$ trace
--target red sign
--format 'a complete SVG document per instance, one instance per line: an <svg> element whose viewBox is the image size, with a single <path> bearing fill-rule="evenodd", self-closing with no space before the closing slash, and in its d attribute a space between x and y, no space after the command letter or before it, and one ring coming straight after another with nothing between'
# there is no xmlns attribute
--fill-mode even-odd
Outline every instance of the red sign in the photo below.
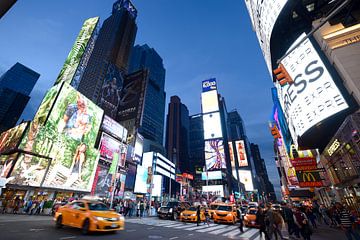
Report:
<svg viewBox="0 0 360 240"><path fill-rule="evenodd" d="M230 202L234 203L235 201L233 193L231 196L230 194Z"/></svg>
<svg viewBox="0 0 360 240"><path fill-rule="evenodd" d="M295 170L299 171L300 170L313 170L317 168L316 158L314 157L306 157L302 158L297 158L291 159L292 164L295 169Z"/></svg>
<svg viewBox="0 0 360 240"><path fill-rule="evenodd" d="M193 175L187 173L183 173L182 176L183 177L189 179L189 180L193 180L194 179Z"/></svg>
<svg viewBox="0 0 360 240"><path fill-rule="evenodd" d="M299 186L302 187L322 187L323 185L321 177L319 172L315 171L298 171L300 172L296 172L298 180L299 180Z"/></svg>

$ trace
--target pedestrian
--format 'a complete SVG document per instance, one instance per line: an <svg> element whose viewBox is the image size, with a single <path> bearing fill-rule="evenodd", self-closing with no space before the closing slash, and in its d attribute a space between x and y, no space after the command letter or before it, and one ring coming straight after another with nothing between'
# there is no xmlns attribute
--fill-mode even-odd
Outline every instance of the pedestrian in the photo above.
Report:
<svg viewBox="0 0 360 240"><path fill-rule="evenodd" d="M140 212L139 216L140 214L140 218L144 217L145 203L142 201L140 201L140 202L139 208Z"/></svg>
<svg viewBox="0 0 360 240"><path fill-rule="evenodd" d="M288 232L289 236L292 236L294 233L297 238L300 238L300 235L299 230L297 226L294 221L294 217L293 210L284 203L282 207L283 216L288 228Z"/></svg>
<svg viewBox="0 0 360 240"><path fill-rule="evenodd" d="M274 229L275 237L277 240L279 235L281 240L282 239L283 240L284 238L281 231L284 224L284 221L282 215L277 211L273 211L274 219Z"/></svg>
<svg viewBox="0 0 360 240"><path fill-rule="evenodd" d="M260 239L262 239L262 234L264 234L265 240L269 240L270 239L267 233L266 228L265 218L265 214L263 210L263 208L259 207L258 206L258 210L256 214L256 225L258 226L260 235Z"/></svg>
<svg viewBox="0 0 360 240"><path fill-rule="evenodd" d="M205 211L205 220L204 224L208 224L206 225L210 226L209 222L210 224L210 216L207 208Z"/></svg>
<svg viewBox="0 0 360 240"><path fill-rule="evenodd" d="M239 229L241 233L244 233L243 226L243 222L242 213L240 207L237 207L236 213L237 211L237 217L239 220L240 226L239 224Z"/></svg>
<svg viewBox="0 0 360 240"><path fill-rule="evenodd" d="M274 212L271 207L271 205L269 202L267 205L265 216L266 216L265 220L267 228L267 232L270 240L271 238L272 240L272 235L274 234L275 230L275 225Z"/></svg>
<svg viewBox="0 0 360 240"><path fill-rule="evenodd" d="M355 226L355 221L350 213L341 203L337 202L336 205L336 207L339 211L339 213L341 228L345 233L345 235L348 240L352 240L353 238L356 240L360 240L360 236L358 232L356 231Z"/></svg>
<svg viewBox="0 0 360 240"><path fill-rule="evenodd" d="M200 210L200 204L199 206L198 204L196 213L197 219L197 225L198 227L201 221L200 216L201 211Z"/></svg>
<svg viewBox="0 0 360 240"><path fill-rule="evenodd" d="M294 220L298 227L299 227L300 231L301 234L304 239L305 240L310 240L310 237L312 233L311 228L310 230L309 222L304 212L302 212L300 208L297 208L295 213L294 214Z"/></svg>
<svg viewBox="0 0 360 240"><path fill-rule="evenodd" d="M313 211L310 207L308 207L305 212L307 216L307 217L310 221L312 225L313 228L317 228L316 219L315 221L316 217Z"/></svg>

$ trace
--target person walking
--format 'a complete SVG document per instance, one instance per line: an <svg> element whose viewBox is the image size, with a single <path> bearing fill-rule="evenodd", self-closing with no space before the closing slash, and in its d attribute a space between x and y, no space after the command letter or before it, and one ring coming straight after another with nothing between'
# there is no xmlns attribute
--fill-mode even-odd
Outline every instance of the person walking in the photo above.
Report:
<svg viewBox="0 0 360 240"><path fill-rule="evenodd" d="M284 203L282 207L283 214L284 218L284 222L285 221L287 225L288 231L289 236L292 236L294 233L297 238L300 238L299 230L297 226L294 221L294 217L293 210Z"/></svg>
<svg viewBox="0 0 360 240"><path fill-rule="evenodd" d="M267 205L265 216L266 217L265 219L267 228L266 232L267 231L269 238L270 239L272 239L272 235L274 234L275 230L275 221L274 212L271 207L271 205L269 202Z"/></svg>
<svg viewBox="0 0 360 240"><path fill-rule="evenodd" d="M310 240L310 237L312 233L309 224L309 222L304 212L302 212L300 208L297 208L295 213L294 214L294 220L296 224L299 228L302 236L304 239L305 240Z"/></svg>
<svg viewBox="0 0 360 240"><path fill-rule="evenodd" d="M144 217L145 203L142 201L140 201L140 202L139 208L140 212L139 216L140 214L140 218Z"/></svg>
<svg viewBox="0 0 360 240"><path fill-rule="evenodd" d="M200 204L199 206L198 204L196 213L197 219L197 225L198 227L201 221L200 214L201 216L200 212L201 214L200 209Z"/></svg>
<svg viewBox="0 0 360 240"><path fill-rule="evenodd" d="M269 240L270 239L267 233L266 228L265 218L265 214L263 210L263 208L259 207L258 206L258 210L256 214L256 225L259 227L260 239L262 239L262 234L264 234L264 236L265 240Z"/></svg>
<svg viewBox="0 0 360 240"><path fill-rule="evenodd" d="M207 208L205 211L205 219L204 226L206 223L209 227L210 226L209 222L210 224L210 218L209 213Z"/></svg>
<svg viewBox="0 0 360 240"><path fill-rule="evenodd" d="M243 226L243 222L242 213L240 207L237 207L237 217L239 220L240 226L239 224L239 229L241 233L244 233Z"/></svg>
<svg viewBox="0 0 360 240"><path fill-rule="evenodd" d="M355 229L355 222L350 213L342 204L337 202L336 205L336 207L339 211L340 222L341 228L344 232L346 237L348 240L352 240L353 238L356 240L360 240L360 236L358 232Z"/></svg>

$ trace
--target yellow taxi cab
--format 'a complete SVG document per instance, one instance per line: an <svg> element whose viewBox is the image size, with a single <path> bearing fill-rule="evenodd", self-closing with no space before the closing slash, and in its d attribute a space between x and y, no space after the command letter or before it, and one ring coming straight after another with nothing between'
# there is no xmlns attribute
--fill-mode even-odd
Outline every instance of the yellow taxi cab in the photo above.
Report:
<svg viewBox="0 0 360 240"><path fill-rule="evenodd" d="M235 224L237 221L237 213L235 205L220 205L215 211L213 215L214 223L230 223Z"/></svg>
<svg viewBox="0 0 360 240"><path fill-rule="evenodd" d="M255 208L249 208L246 213L244 217L244 223L246 227L257 227L256 222L256 217L257 209Z"/></svg>
<svg viewBox="0 0 360 240"><path fill-rule="evenodd" d="M115 212L110 210L106 205L101 202L97 201L81 200L76 200L64 206L59 207L56 212L54 218L55 223L57 228L60 228L64 225L73 227L81 229L83 234L87 234L91 231L108 231L115 232L118 230L123 230L125 220L123 216Z"/></svg>
<svg viewBox="0 0 360 240"><path fill-rule="evenodd" d="M180 221L185 222L197 222L197 207L191 207L186 210L182 211L180 214ZM200 213L200 222L201 222L205 221L205 214L204 209L201 208Z"/></svg>
<svg viewBox="0 0 360 240"><path fill-rule="evenodd" d="M217 210L218 206L223 205L225 204L221 202L214 202L210 204L209 203L208 213L211 219L213 219L213 215L216 210Z"/></svg>

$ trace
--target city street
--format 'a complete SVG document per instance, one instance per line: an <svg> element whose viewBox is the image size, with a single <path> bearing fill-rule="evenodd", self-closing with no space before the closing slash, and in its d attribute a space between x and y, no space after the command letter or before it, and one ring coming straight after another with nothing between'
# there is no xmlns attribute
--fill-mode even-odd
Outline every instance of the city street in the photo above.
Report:
<svg viewBox="0 0 360 240"><path fill-rule="evenodd" d="M206 238L208 240L223 239L256 240L260 239L258 230L244 228L245 232L241 235L237 226L216 224L196 226L197 224L176 222L165 220L160 220L154 217L141 219L135 218L126 219L126 225L125 230L115 234L111 233L93 233L87 236L82 235L80 230L67 227L60 229L55 228L51 217L47 216L10 215L9 215L0 215L0 225L1 239L11 240L32 239L36 240L45 239L58 239L60 240L73 239L134 239L138 240L145 239L161 239L178 240L185 239L189 240L202 239ZM345 237L339 230L322 227L313 234L312 239L319 240L323 239L330 240L334 239L339 240Z"/></svg>

